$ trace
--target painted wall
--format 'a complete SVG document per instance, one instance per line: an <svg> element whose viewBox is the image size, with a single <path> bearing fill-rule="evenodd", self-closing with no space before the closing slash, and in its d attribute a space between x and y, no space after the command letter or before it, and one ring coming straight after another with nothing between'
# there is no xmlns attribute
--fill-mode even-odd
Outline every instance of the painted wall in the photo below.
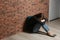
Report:
<svg viewBox="0 0 60 40"><path fill-rule="evenodd" d="M60 5L59 7L59 19L60 17Z"/></svg>
<svg viewBox="0 0 60 40"><path fill-rule="evenodd" d="M60 11L59 13L59 19L60 17Z"/></svg>
<svg viewBox="0 0 60 40"><path fill-rule="evenodd" d="M58 3L59 5L59 0L49 0L49 20L51 20L59 17L59 6Z"/></svg>
<svg viewBox="0 0 60 40"><path fill-rule="evenodd" d="M48 0L0 0L0 39L5 37L18 33L16 32L21 32L22 31L24 22L27 16L34 15L40 12L44 13L47 18L48 16L48 2L49 4Z"/></svg>
<svg viewBox="0 0 60 40"><path fill-rule="evenodd" d="M59 1L59 19L60 17L60 0Z"/></svg>

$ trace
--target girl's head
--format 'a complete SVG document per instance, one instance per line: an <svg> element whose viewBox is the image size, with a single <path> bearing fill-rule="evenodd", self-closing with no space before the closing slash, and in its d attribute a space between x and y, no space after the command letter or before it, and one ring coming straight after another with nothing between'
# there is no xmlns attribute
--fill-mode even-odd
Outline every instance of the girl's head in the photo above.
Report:
<svg viewBox="0 0 60 40"><path fill-rule="evenodd" d="M39 13L33 16L37 17L35 18L44 18L44 17L43 13Z"/></svg>

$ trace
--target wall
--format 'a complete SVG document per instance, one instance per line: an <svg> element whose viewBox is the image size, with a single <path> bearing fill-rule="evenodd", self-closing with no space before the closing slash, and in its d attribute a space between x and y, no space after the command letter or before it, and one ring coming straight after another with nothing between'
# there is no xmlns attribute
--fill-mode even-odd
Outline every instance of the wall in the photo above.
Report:
<svg viewBox="0 0 60 40"><path fill-rule="evenodd" d="M59 19L60 17L60 11L59 13Z"/></svg>
<svg viewBox="0 0 60 40"><path fill-rule="evenodd" d="M59 19L60 17L60 0L59 1L59 5L58 3L59 7Z"/></svg>
<svg viewBox="0 0 60 40"><path fill-rule="evenodd" d="M44 13L47 18L48 16L48 2L49 4L48 0L0 0L0 39L6 37L17 33L22 31L24 22L27 16L34 15L40 12Z"/></svg>
<svg viewBox="0 0 60 40"><path fill-rule="evenodd" d="M60 17L60 5L59 7L59 19Z"/></svg>
<svg viewBox="0 0 60 40"><path fill-rule="evenodd" d="M49 20L52 20L59 17L58 14L59 16L59 7L58 3L59 5L59 0L49 0Z"/></svg>

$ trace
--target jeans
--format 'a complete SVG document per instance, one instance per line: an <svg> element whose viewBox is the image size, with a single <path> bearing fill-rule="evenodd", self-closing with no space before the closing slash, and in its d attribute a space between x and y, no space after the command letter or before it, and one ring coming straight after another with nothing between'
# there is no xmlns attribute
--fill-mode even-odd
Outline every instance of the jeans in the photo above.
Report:
<svg viewBox="0 0 60 40"><path fill-rule="evenodd" d="M49 29L47 25L46 24L42 25L38 23L37 23L33 29L33 32L38 32L41 26L47 33L49 30Z"/></svg>

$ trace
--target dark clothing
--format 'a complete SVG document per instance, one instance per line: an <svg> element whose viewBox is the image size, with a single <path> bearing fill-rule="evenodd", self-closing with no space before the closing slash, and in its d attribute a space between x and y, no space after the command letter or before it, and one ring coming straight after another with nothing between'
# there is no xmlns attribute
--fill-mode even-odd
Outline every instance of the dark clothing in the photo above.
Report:
<svg viewBox="0 0 60 40"><path fill-rule="evenodd" d="M46 21L46 18L42 18L45 19L45 22L42 22L39 20L40 19L33 16L30 16L28 18L30 17L30 20L32 24L40 23L40 24L44 25Z"/></svg>
<svg viewBox="0 0 60 40"><path fill-rule="evenodd" d="M32 32L33 32L33 29L37 23L42 24L40 25L44 25L46 21L45 22L41 22L38 17L37 19L35 16L28 16L26 20L25 30L23 31Z"/></svg>

